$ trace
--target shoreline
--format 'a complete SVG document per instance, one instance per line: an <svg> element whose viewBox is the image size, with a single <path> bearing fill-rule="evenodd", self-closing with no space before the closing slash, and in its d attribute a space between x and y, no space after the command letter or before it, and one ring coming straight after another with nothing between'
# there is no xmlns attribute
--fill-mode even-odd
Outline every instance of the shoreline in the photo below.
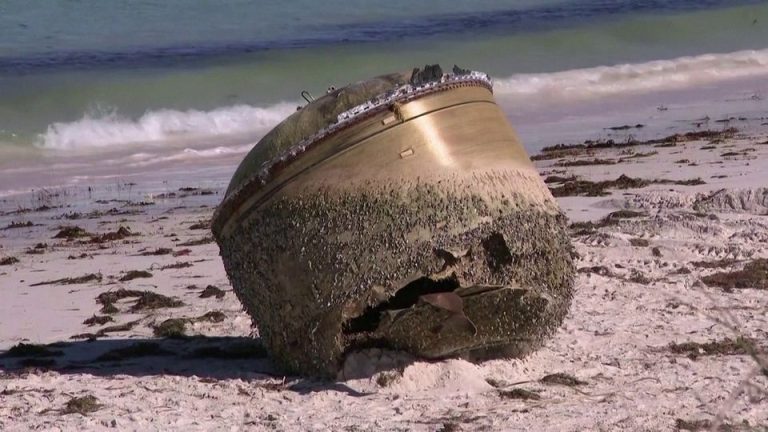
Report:
<svg viewBox="0 0 768 432"><path fill-rule="evenodd" d="M569 101L553 100L541 106L525 106L509 95L497 94L497 102L517 131L529 154L534 155L546 146L578 143L588 140L648 140L693 130L718 130L736 126L745 133L759 133L768 122L768 85L764 79L746 78L699 85L686 89L666 90ZM49 189L59 186L105 187L117 183L145 183L150 179L154 185L148 188L147 193L167 192L162 185L168 183L183 186L188 183L200 183L207 187L226 185L241 159L261 137L262 131L221 137L201 137L123 146L58 151L35 149L35 155L0 162L0 200L32 190ZM196 181L188 180L190 173L194 173ZM638 129L622 127L641 125Z"/></svg>

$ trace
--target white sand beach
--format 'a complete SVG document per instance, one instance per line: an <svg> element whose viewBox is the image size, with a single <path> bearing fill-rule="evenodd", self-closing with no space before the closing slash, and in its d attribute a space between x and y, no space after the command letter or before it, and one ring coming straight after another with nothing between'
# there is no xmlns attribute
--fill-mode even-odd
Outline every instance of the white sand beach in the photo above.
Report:
<svg viewBox="0 0 768 432"><path fill-rule="evenodd" d="M766 430L768 426L768 374L757 365L768 342L768 176L768 126L745 128L737 120L707 132L631 145L583 146L543 152L534 159L570 220L579 270L574 301L566 321L544 348L527 358L474 364L458 359L430 363L378 350L351 355L336 383L279 374L258 342L258 334L232 292L207 224L224 190L199 184L167 183L163 192L148 193L141 183L57 188L3 200L0 217L0 430L121 430L494 431L523 430L560 431L700 431L722 426L730 430Z"/></svg>

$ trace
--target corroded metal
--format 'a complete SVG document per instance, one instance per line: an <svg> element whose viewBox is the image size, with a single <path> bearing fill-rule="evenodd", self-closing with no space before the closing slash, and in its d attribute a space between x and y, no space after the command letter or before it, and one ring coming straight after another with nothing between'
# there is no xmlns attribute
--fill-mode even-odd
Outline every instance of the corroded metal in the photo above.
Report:
<svg viewBox="0 0 768 432"><path fill-rule="evenodd" d="M462 71L415 87L410 73L394 74L342 88L309 104L266 136L241 164L214 219L214 231L228 275L237 294L251 316L274 359L289 370L306 374L334 375L348 350L381 345L432 359L460 355L473 359L520 357L537 348L559 326L569 307L573 282L571 249L564 218L493 97L489 79Z"/></svg>

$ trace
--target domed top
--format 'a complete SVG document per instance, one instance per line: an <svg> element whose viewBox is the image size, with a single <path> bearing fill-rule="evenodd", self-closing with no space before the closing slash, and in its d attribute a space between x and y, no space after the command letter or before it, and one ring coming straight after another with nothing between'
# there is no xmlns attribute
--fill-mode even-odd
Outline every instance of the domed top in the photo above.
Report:
<svg viewBox="0 0 768 432"><path fill-rule="evenodd" d="M338 122L339 115L380 95L393 91L410 82L413 72L387 74L349 85L326 94L298 110L279 124L262 138L241 162L228 187L227 196L238 189L253 176L257 174L291 149L326 128Z"/></svg>
<svg viewBox="0 0 768 432"><path fill-rule="evenodd" d="M431 93L444 90L456 85L482 85L491 90L492 84L489 77L484 73L453 67L452 73L444 74L439 65L426 65L423 69L415 68L409 72L393 73L352 84L330 92L302 107L279 124L262 138L245 157L235 172L222 202L213 217L213 230L215 234L242 202L246 198L266 184L285 167L290 165L315 144L345 128L352 127L368 116Z"/></svg>

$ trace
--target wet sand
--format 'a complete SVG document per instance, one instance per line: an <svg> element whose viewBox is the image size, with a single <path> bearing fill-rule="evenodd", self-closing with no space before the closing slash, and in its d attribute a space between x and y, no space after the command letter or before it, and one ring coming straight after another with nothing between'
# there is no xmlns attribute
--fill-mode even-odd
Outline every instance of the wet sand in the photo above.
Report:
<svg viewBox="0 0 768 432"><path fill-rule="evenodd" d="M400 354L373 350L350 357L336 383L281 375L269 361L246 314L232 292L207 223L224 192L195 184L175 184L149 195L140 184L66 188L3 200L0 210L0 430L349 430L493 430L703 430L720 421L742 431L768 427L768 380L755 361L768 344L768 263L760 260L768 257L768 127L730 134L716 133L624 146L583 146L542 153L535 164L556 194L563 211L569 217L579 272L572 306L564 324L544 348L523 360L493 361L477 365L461 360L421 362Z"/></svg>

